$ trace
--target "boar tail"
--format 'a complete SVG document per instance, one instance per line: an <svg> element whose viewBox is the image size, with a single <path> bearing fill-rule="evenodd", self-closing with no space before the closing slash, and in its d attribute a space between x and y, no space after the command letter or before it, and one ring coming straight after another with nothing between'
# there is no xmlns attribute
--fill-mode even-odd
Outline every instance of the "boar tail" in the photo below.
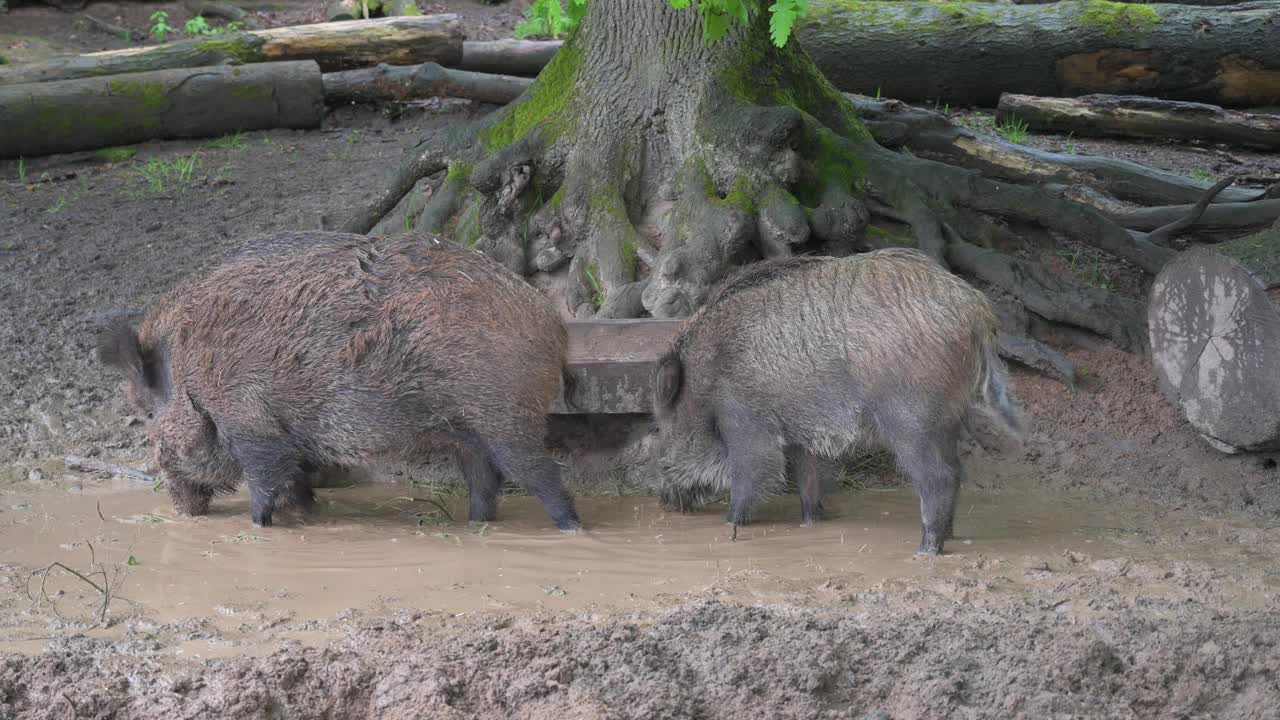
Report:
<svg viewBox="0 0 1280 720"><path fill-rule="evenodd" d="M992 419L1007 433L1019 439L1025 435L1025 423L1019 405L1010 392L1007 370L997 351L997 342L995 333L989 333L980 344L977 393L980 398L982 412Z"/></svg>

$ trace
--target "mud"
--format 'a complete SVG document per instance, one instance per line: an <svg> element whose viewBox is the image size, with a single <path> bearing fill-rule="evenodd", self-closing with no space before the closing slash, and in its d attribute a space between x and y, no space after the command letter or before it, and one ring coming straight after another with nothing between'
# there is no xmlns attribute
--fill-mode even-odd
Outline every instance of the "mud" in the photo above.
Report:
<svg viewBox="0 0 1280 720"><path fill-rule="evenodd" d="M62 456L72 453L152 471L141 419L131 416L113 377L93 362L88 329L100 311L141 304L251 233L280 228L331 227L398 165L405 149L442 127L490 112L491 106L435 100L391 107L334 109L319 132L259 131L214 142L146 143L121 162L87 153L0 163L0 720L12 718L791 717L910 718L1268 718L1280 707L1280 481L1275 456L1223 456L1204 446L1157 389L1148 360L1075 335L1052 338L1083 372L1075 390L1015 367L1014 386L1028 413L1032 433L1022 449L989 451L967 442L957 539L941 559L916 559L917 504L883 459L851 458L823 524L800 529L798 497L778 496L736 543L726 538L723 505L692 516L664 516L642 483L642 418L558 418L551 442L579 499L587 533L567 538L554 531L530 497L503 496L499 523L467 527L453 461L370 468L323 488L316 516L287 515L268 531L250 528L243 495L217 501L209 518L183 518L149 485L65 469ZM1234 166L1252 175L1275 174L1277 156L1188 146L1072 140L1032 134L1029 144L1122 156L1196 176ZM76 14L23 5L0 18L0 55L13 53L14 35L28 48L105 49L115 41L77 29ZM474 38L503 36L522 7L452 0ZM177 4L96 3L86 12L139 28L155 8L185 20ZM1140 297L1146 280L1125 270L1064 257L1085 278ZM265 25L301 22L322 4L292 2L258 14ZM152 184L155 168L196 157L192 177ZM110 590L106 598L69 569Z"/></svg>

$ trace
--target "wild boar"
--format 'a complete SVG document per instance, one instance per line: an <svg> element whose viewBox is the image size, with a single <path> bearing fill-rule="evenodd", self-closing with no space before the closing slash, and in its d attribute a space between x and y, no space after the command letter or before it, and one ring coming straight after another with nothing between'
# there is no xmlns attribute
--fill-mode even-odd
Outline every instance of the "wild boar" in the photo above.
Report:
<svg viewBox="0 0 1280 720"><path fill-rule="evenodd" d="M279 498L309 507L313 496L303 474L313 467L365 464L380 457L410 455L445 441L457 446L470 493L470 521L493 521L500 478L506 477L538 496L558 528L571 532L580 526L573 500L562 486L559 467L544 446L548 409L566 379L567 330L551 302L519 277L481 253L428 235L384 238L318 231L273 234L252 241L211 269L175 286L147 310L136 330L129 314L116 317L100 329L97 351L102 362L124 373L132 401L148 416L157 460L177 509L193 515L206 513L214 496L234 492L243 479L249 484L252 523L268 527Z"/></svg>
<svg viewBox="0 0 1280 720"><path fill-rule="evenodd" d="M972 409L994 418L998 427L1020 437L1022 414L1009 390L1006 369L996 353L996 318L990 301L980 292L917 250L892 248L841 258L804 256L753 263L721 281L681 329L654 374L654 406L657 431L654 460L662 504L670 510L696 509L715 493L730 490L729 524L745 524L759 498L784 484L789 463L800 484L803 522L809 524L821 514L819 463L877 439L891 450L920 498L922 529L921 554L939 554L951 530L961 472L956 443Z"/></svg>

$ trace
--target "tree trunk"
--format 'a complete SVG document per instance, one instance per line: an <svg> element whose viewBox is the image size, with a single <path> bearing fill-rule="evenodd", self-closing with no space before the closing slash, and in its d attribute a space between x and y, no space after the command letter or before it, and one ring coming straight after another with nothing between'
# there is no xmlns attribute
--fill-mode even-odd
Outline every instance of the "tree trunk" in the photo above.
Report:
<svg viewBox="0 0 1280 720"><path fill-rule="evenodd" d="M317 128L324 116L322 75L313 61L153 71L120 76L0 86L0 157L33 156L131 144L154 138L191 138L217 136L229 132L269 128Z"/></svg>
<svg viewBox="0 0 1280 720"><path fill-rule="evenodd" d="M1026 123L1029 128L1094 137L1107 136L1214 142L1264 149L1280 149L1280 115L1258 114L1227 110L1213 105L1163 100L1134 96L1090 95L1071 99L1002 94L998 105L996 119L1001 124L1016 119Z"/></svg>
<svg viewBox="0 0 1280 720"><path fill-rule="evenodd" d="M1118 196L1162 203L1207 201L1204 186L1130 163L1080 162L1008 152L996 163L981 143L936 115L866 99L856 103L826 80L798 41L774 48L765 13L748 28L734 27L716 44L703 42L700 14L649 0L594 2L585 19L520 98L471 125L451 127L424 139L343 227L351 233L405 226L446 234L493 257L530 280L576 318L683 318L699 307L712 285L733 267L765 257L807 253L844 255L884 245L885 230L869 221L895 223L892 233L946 265L1006 290L1037 316L1084 328L1139 352L1149 343L1144 302L1083 282L1022 257L976 246L986 227L1038 228L1045 240L1069 239L1122 259L1154 275L1179 254L1161 236L1127 231L1094 208L1071 200L1059 185L1090 177ZM1045 348L1032 346L1012 334L1002 339L1005 352L1071 382L1071 365ZM1257 205L1262 192L1228 188L1213 207ZM983 177L1002 165L1016 181ZM1008 250L1043 252L1007 230L1021 245ZM1196 215L1190 207L1173 221Z"/></svg>
<svg viewBox="0 0 1280 720"><path fill-rule="evenodd" d="M509 103L530 87L532 80L526 78L470 72L443 68L433 63L412 66L398 66L380 65L374 68L328 73L323 76L325 101L329 103L389 101L438 96L456 97L497 104Z"/></svg>
<svg viewBox="0 0 1280 720"><path fill-rule="evenodd" d="M285 27L194 39L161 45L54 58L48 60L0 67L0 85L92 77L165 69L203 67L225 63L250 63L297 60L313 60L326 72L386 63L408 65L430 62L452 65L461 60L463 31L456 15L437 15L428 17L409 17Z"/></svg>
<svg viewBox="0 0 1280 720"><path fill-rule="evenodd" d="M1166 394L1181 407L1187 419L1211 445L1225 452L1271 450L1280 449L1280 305L1267 289L1280 287L1280 227L1220 245L1191 250L1165 268L1153 284L1149 315L1153 363Z"/></svg>
<svg viewBox="0 0 1280 720"><path fill-rule="evenodd" d="M1212 8L1170 4L1122 4L1099 0L1038 5L812 0L808 16L796 23L796 37L823 71L841 90L913 101L935 101L961 105L994 106L1002 92L1059 97L1096 93L1130 94L1206 102L1232 107L1280 104L1280 50L1275 22L1280 3L1263 2Z"/></svg>

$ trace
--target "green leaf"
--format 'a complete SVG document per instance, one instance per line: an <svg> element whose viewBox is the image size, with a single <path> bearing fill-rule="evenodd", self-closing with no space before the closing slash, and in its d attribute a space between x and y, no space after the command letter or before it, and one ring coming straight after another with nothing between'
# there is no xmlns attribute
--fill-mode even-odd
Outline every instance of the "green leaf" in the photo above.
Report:
<svg viewBox="0 0 1280 720"><path fill-rule="evenodd" d="M669 0L672 8L679 10L684 9L689 7L691 3L691 0Z"/></svg>
<svg viewBox="0 0 1280 720"><path fill-rule="evenodd" d="M704 14L704 41L709 43L717 41L724 36L727 31L729 24L729 17L721 14Z"/></svg>
<svg viewBox="0 0 1280 720"><path fill-rule="evenodd" d="M784 47L790 36L794 23L798 16L804 13L804 0L778 0L769 9L772 14L770 18L770 32L771 38L776 47Z"/></svg>
<svg viewBox="0 0 1280 720"><path fill-rule="evenodd" d="M129 566L136 566L140 564L140 563L134 556L130 555L125 563Z"/></svg>

